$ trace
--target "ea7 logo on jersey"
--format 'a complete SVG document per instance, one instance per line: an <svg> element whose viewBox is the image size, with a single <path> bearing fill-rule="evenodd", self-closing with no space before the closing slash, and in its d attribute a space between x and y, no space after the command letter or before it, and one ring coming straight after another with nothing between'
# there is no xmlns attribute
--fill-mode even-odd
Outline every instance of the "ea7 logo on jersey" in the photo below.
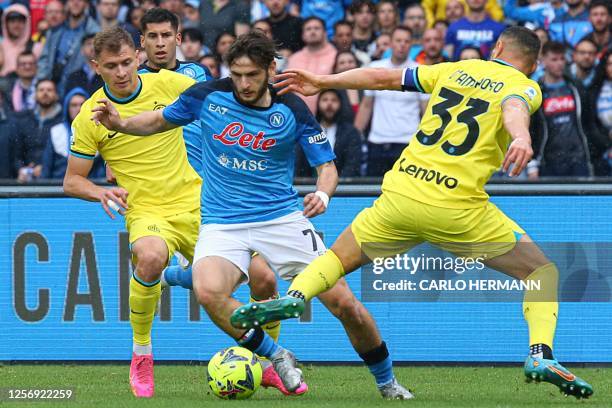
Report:
<svg viewBox="0 0 612 408"><path fill-rule="evenodd" d="M221 115L225 115L225 113L229 110L226 107L214 104L210 103L212 104L209 104L208 110L212 112L220 113Z"/></svg>
<svg viewBox="0 0 612 408"><path fill-rule="evenodd" d="M312 136L308 137L308 140L309 144L319 144L319 145L327 143L327 138L325 133L323 132Z"/></svg>
<svg viewBox="0 0 612 408"><path fill-rule="evenodd" d="M276 113L271 114L269 118L269 123L272 127L277 128L281 127L284 123L285 122L285 118L283 114L279 112L274 112Z"/></svg>

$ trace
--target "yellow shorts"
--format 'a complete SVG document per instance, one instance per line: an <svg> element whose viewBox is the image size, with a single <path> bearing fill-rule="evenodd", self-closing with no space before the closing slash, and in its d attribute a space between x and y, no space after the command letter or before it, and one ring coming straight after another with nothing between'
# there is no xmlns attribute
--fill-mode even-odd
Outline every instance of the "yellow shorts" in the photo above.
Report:
<svg viewBox="0 0 612 408"><path fill-rule="evenodd" d="M351 228L355 237L369 259L379 256L386 256L407 251L414 246L426 241L433 244L458 256L491 258L506 253L512 249L525 231L489 201L484 207L468 209L452 209L433 206L393 193L385 192L375 201L373 206L360 212L352 223ZM370 250L374 254L367 254Z"/></svg>
<svg viewBox="0 0 612 408"><path fill-rule="evenodd" d="M200 224L200 211L197 209L192 211L164 217L156 214L137 212L129 214L126 218L126 227L128 231L130 245L140 238L150 236L156 236L162 238L165 242L168 248L168 259L171 259L176 251L180 253L191 262L193 258L194 249L198 236Z"/></svg>

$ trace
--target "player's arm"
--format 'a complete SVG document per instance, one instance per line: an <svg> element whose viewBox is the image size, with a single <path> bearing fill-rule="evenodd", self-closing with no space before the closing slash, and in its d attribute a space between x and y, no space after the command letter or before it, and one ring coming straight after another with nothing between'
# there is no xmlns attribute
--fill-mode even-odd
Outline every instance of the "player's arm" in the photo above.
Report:
<svg viewBox="0 0 612 408"><path fill-rule="evenodd" d="M107 214L112 218L115 218L108 205L109 201L114 202L119 208L121 214L127 207L127 191L122 188L115 188L107 189L96 185L87 178L93 165L93 160L69 155L68 164L63 183L64 194L90 201L99 201Z"/></svg>
<svg viewBox="0 0 612 408"><path fill-rule="evenodd" d="M329 161L316 167L317 173L317 180L316 184L317 190L315 193L309 193L304 199L304 216L308 218L314 217L325 212L330 200L336 189L338 182L338 175L336 167L333 161Z"/></svg>
<svg viewBox="0 0 612 408"><path fill-rule="evenodd" d="M512 177L520 174L526 166L533 156L533 152L530 133L529 134L530 113L526 102L522 99L518 97L510 97L505 100L502 105L502 114L504 127L510 135L512 140L503 163L503 171L506 172L511 164L515 164L509 175Z"/></svg>
<svg viewBox="0 0 612 408"><path fill-rule="evenodd" d="M92 109L92 119L97 125L101 124L109 130L116 131L130 135L145 136L154 134L176 128L179 125L166 121L161 110L147 111L129 118L121 118L117 110L109 100L105 99L97 100L98 105Z"/></svg>
<svg viewBox="0 0 612 408"><path fill-rule="evenodd" d="M290 69L281 74L274 76L277 82L273 85L280 89L278 94L284 94L290 92L296 92L306 96L313 95L324 89L339 89L402 90L403 69L365 68L358 68L341 73L330 75L317 75L304 70L294 69Z"/></svg>

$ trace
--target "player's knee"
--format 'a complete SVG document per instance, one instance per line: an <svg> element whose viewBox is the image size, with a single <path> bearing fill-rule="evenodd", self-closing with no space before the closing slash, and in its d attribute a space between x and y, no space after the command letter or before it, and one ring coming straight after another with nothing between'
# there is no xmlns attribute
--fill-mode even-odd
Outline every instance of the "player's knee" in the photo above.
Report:
<svg viewBox="0 0 612 408"><path fill-rule="evenodd" d="M276 276L270 269L264 273L256 276L251 275L250 278L249 285L251 293L251 296L255 299L261 300L268 299L276 295L277 291L277 287Z"/></svg>
<svg viewBox="0 0 612 408"><path fill-rule="evenodd" d="M164 269L167 263L167 254L159 251L149 250L142 250L137 255L137 263L136 267L139 277L146 281L152 281L159 278L163 269Z"/></svg>
<svg viewBox="0 0 612 408"><path fill-rule="evenodd" d="M213 288L200 282L199 284L195 284L193 289L195 293L197 299L200 304L209 312L214 312L215 308L225 302L228 298L224 294Z"/></svg>
<svg viewBox="0 0 612 408"><path fill-rule="evenodd" d="M363 317L361 311L361 304L355 297L352 293L337 297L334 302L330 306L330 312L337 318L341 321L346 322L360 322Z"/></svg>

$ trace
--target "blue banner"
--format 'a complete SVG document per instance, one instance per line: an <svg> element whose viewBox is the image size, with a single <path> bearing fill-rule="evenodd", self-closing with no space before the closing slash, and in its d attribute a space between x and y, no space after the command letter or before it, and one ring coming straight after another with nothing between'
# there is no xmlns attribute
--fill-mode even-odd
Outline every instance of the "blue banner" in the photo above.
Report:
<svg viewBox="0 0 612 408"><path fill-rule="evenodd" d="M122 219L110 221L98 204L64 198L0 198L0 335L0 361L17 360L128 360L131 352L131 330L128 319L128 283L130 272L129 246ZM455 361L518 362L524 359L528 346L528 337L520 303L413 303L376 301L365 305L373 314L395 361ZM536 241L562 243L612 243L612 196L560 196L526 197L496 197L492 200ZM232 340L214 326L184 288L173 288L165 292L160 315L156 319L153 330L153 346L156 360L207 360L218 350L231 344ZM554 354L563 362L612 362L612 302L561 303ZM317 300L301 320L283 322L280 343L294 351L302 361L359 361L348 340L340 323L327 312ZM313 220L329 246L361 209L372 204L374 197L338 197L333 200L327 213ZM358 271L348 277L349 284L361 299L360 276ZM248 292L242 287L235 296L244 301L248 299ZM280 284L282 292L287 284Z"/></svg>

